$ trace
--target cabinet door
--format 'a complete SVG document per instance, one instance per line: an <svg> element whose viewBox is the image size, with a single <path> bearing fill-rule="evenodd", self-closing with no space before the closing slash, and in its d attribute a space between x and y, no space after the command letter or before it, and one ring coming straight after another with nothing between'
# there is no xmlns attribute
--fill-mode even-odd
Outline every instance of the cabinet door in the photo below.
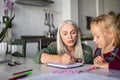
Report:
<svg viewBox="0 0 120 80"><path fill-rule="evenodd" d="M41 49L46 48L51 42L55 42L57 40L54 38L42 38L41 41Z"/></svg>

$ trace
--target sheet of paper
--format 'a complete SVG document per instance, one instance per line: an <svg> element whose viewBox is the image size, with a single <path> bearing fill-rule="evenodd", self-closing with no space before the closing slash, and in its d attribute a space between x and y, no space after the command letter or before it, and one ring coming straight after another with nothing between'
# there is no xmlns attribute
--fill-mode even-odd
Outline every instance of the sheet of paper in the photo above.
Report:
<svg viewBox="0 0 120 80"><path fill-rule="evenodd" d="M62 68L71 68L78 67L83 65L83 63L80 63L68 64L67 65L63 64L53 63L49 63L46 65L50 66Z"/></svg>
<svg viewBox="0 0 120 80"><path fill-rule="evenodd" d="M17 79L20 80L91 80L89 79L94 80L118 80L120 79L116 78L104 76L99 75L90 73L84 73L78 74L64 75L59 75L48 73L50 74L46 74L34 76L21 79Z"/></svg>

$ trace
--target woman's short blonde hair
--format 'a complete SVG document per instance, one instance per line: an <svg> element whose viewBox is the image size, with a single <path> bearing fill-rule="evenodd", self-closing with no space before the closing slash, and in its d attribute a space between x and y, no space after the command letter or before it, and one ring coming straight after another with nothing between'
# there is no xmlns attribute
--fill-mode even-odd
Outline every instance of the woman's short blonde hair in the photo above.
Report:
<svg viewBox="0 0 120 80"><path fill-rule="evenodd" d="M62 24L59 25L57 35L57 48L58 54L62 54L66 52L64 51L67 50L64 43L63 44L63 40L61 38L60 31L62 26L66 24L70 24L73 25L76 30L77 34L77 39L75 45L75 57L78 58L83 58L83 53L81 43L81 39L80 35L81 37L80 31L76 23L70 20L65 20L67 21L63 21Z"/></svg>

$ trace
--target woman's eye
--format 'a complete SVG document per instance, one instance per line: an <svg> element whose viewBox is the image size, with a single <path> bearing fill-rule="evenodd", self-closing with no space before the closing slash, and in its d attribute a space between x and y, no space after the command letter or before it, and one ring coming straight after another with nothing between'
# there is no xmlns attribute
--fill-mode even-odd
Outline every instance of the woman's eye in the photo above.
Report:
<svg viewBox="0 0 120 80"><path fill-rule="evenodd" d="M63 33L63 35L67 35L67 33Z"/></svg>
<svg viewBox="0 0 120 80"><path fill-rule="evenodd" d="M72 34L76 34L75 30L73 33L72 31Z"/></svg>

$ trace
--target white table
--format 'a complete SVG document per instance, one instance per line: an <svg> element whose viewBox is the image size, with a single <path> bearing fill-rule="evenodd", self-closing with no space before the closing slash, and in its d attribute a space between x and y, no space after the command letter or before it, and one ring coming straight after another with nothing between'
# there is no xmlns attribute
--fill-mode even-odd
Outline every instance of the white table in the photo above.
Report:
<svg viewBox="0 0 120 80"><path fill-rule="evenodd" d="M61 70L58 68L50 67L44 64L35 64L31 58L15 58L14 56L13 61L17 60L21 62L21 65L17 65L12 67L7 65L7 63L0 63L0 80L8 80L8 78L12 77L12 74L18 72L30 69L33 69L33 73L32 76L46 74L50 73L54 70ZM88 73L102 75L104 76L107 76L115 78L120 78L120 71L115 70L101 69L95 69L91 71ZM84 66L80 67L74 69L79 69L84 71L85 70L91 66L92 65L85 65L87 64L83 65ZM56 78L55 80L57 80Z"/></svg>

